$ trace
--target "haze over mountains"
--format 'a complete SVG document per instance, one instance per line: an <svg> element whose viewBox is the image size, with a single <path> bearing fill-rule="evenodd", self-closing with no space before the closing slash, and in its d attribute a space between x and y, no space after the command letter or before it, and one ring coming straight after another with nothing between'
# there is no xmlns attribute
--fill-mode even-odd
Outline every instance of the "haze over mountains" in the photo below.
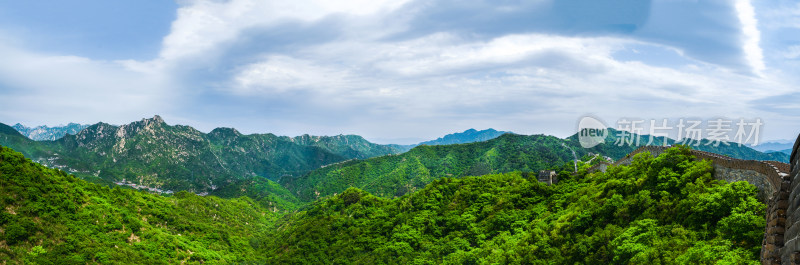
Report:
<svg viewBox="0 0 800 265"><path fill-rule="evenodd" d="M768 141L751 147L756 150L767 153L772 152L782 152L791 155L792 147L793 149L794 142L790 140L775 140L771 141Z"/></svg>

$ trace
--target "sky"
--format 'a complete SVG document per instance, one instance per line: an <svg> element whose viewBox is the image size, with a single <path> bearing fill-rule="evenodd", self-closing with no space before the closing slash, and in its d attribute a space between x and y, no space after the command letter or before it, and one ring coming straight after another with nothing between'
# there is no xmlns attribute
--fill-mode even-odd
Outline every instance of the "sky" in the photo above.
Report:
<svg viewBox="0 0 800 265"><path fill-rule="evenodd" d="M100 1L0 1L0 123L20 123L30 126L105 122L119 125L160 114L168 124L185 124L207 132L216 127L233 127L244 133L274 133L280 135L322 135L357 134L379 143L413 143L472 128L491 128L525 134L546 134L564 137L575 133L579 119L589 114L614 127L619 119L668 119L672 123L684 118L762 119L761 139L795 139L800 130L800 5L797 1L707 0L626 0L604 1L572 0L487 1L423 0L282 1L260 0Z"/></svg>

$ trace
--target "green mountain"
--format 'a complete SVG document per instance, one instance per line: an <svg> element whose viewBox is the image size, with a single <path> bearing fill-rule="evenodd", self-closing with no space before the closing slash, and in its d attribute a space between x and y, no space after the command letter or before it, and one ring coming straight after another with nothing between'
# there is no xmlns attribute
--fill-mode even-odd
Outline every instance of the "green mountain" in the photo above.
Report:
<svg viewBox="0 0 800 265"><path fill-rule="evenodd" d="M82 177L99 181L131 185L140 185L163 190L186 190L199 193L209 192L238 180L259 176L274 180L284 176L300 176L312 170L330 164L347 160L389 154L397 151L389 147L371 143L358 136L309 136L289 137L264 134L243 135L232 128L218 128L206 134L188 126L166 124L159 116L151 118L120 126L100 123L88 127L75 135L68 135L58 140L37 142L29 140L8 126L0 125L0 145L9 146L46 165L63 169Z"/></svg>
<svg viewBox="0 0 800 265"><path fill-rule="evenodd" d="M657 145L664 145L664 138L655 138L651 143L648 135L632 135L633 144L616 144L620 138L619 131L610 129L605 142L589 149L580 146L577 134L564 139L551 136L505 134L489 141L466 144L431 146L419 146L403 154L386 156L335 164L311 172L299 178L283 178L279 181L302 200L309 201L325 196L342 192L350 187L358 188L379 196L390 197L399 196L421 188L433 181L445 177L459 177L503 173L515 171L534 172L555 167L590 154L597 154L616 160L625 156L640 146L648 144ZM761 153L750 148L732 143L723 143L715 146L706 139L691 148L730 156L738 159L788 161L789 157L782 153ZM676 141L667 138L666 145L676 145Z"/></svg>
<svg viewBox="0 0 800 265"><path fill-rule="evenodd" d="M311 200L343 191L350 187L356 187L380 196L399 196L420 189L438 178L472 176L515 171L534 172L552 167L574 159L571 149L575 150L579 157L588 153L579 149L567 147L564 140L553 136L537 135L530 136L506 134L495 139L483 142L451 145L419 146L405 153L335 164L314 171L299 178L282 178L280 182L303 200Z"/></svg>
<svg viewBox="0 0 800 265"><path fill-rule="evenodd" d="M316 202L306 210L290 214L275 224L280 227L266 244L268 263L279 264L649 264L677 263L682 264L758 264L765 223L765 205L757 200L757 188L745 182L729 183L713 180L711 162L694 161L687 148L673 148L655 159L647 153L637 155L630 166L611 167L608 171L572 177L567 173L558 185L550 186L537 182L535 176L518 172L474 177L438 179L420 190L395 199L381 198L359 189L350 188L335 196Z"/></svg>
<svg viewBox="0 0 800 265"><path fill-rule="evenodd" d="M0 146L0 263L7 264L225 264L241 262L263 263L265 256L261 255L260 242L269 238L274 229L271 225L282 213L260 207L258 203L246 197L231 199L198 196L187 192L178 192L172 198L117 187L112 189L82 180L59 170L47 168L31 161L9 148Z"/></svg>
<svg viewBox="0 0 800 265"><path fill-rule="evenodd" d="M74 135L81 131L89 126L75 123L69 123L68 125L51 127L46 126L28 127L18 123L12 126L12 127L28 138L33 140L40 141L55 140L59 139L68 134Z"/></svg>

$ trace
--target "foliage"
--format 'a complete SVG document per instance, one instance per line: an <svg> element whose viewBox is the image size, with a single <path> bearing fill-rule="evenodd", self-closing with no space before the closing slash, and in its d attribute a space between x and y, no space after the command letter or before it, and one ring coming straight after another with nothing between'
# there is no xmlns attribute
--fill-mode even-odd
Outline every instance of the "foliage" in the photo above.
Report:
<svg viewBox="0 0 800 265"><path fill-rule="evenodd" d="M209 193L209 195L217 196L223 198L234 198L242 196L247 196L260 204L261 206L274 212L289 210L294 210L302 203L286 189L275 182L262 177L256 177L235 181Z"/></svg>
<svg viewBox="0 0 800 265"><path fill-rule="evenodd" d="M362 186L397 193L396 185L410 182L404 195L391 199L344 185L331 187L339 193L303 206L284 188L262 177L234 180L211 193L225 198L180 192L168 197L127 189L107 188L37 164L8 148L0 146L0 262L14 264L200 264L434 264L575 264L708 263L757 264L764 225L765 205L756 199L757 188L745 182L714 181L711 161L695 161L687 147L672 148L654 159L648 152L636 155L629 166L610 166L606 172L586 173L586 169L600 160L579 149L578 174L572 174L572 153L552 151L564 145L555 137L506 135L488 142L451 146L422 146L401 155L345 163L329 168L374 173L376 184ZM562 181L550 187L537 181L537 168L556 169ZM348 183L365 183L356 177ZM475 177L469 174L494 173Z"/></svg>
<svg viewBox="0 0 800 265"><path fill-rule="evenodd" d="M167 264L186 263L227 264L233 262L258 261L261 256L256 248L264 240L278 214L263 208L255 201L249 198L221 199L213 196L203 197L182 191L169 198L128 189L109 188L81 180L60 170L50 169L34 163L8 148L0 146L0 232L0 264L83 264L90 263L113 264Z"/></svg>
<svg viewBox="0 0 800 265"><path fill-rule="evenodd" d="M718 261L736 264L758 263L758 255L763 234L765 205L756 199L757 188L745 182L729 183L712 179L713 167L709 161L695 161L686 147L676 147L655 158L646 153L635 156L630 166L610 167L606 173L582 174L549 187L536 181L535 175L518 172L471 177L437 179L423 189L395 199L384 199L352 187L338 195L316 202L307 209L284 217L275 225L282 228L274 232L265 246L271 264L436 264L572 264L713 263Z"/></svg>

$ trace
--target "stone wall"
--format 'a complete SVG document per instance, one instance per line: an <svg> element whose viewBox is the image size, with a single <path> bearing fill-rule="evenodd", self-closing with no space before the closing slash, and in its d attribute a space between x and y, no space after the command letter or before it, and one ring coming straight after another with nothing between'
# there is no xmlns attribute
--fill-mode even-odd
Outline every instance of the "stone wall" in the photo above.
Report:
<svg viewBox="0 0 800 265"><path fill-rule="evenodd" d="M548 185L558 184L558 179L557 175L555 171L547 170L541 170L539 173L537 178L539 182L542 182L547 184Z"/></svg>
<svg viewBox="0 0 800 265"><path fill-rule="evenodd" d="M768 182L766 175L753 170L742 169L726 167L718 164L714 164L714 175L716 179L724 180L728 182L745 181L757 187L759 191L758 196L759 200L766 203L773 195L775 191L772 184Z"/></svg>
<svg viewBox="0 0 800 265"><path fill-rule="evenodd" d="M800 163L798 155L798 145L800 145L800 134L794 145L790 161L790 171L789 175L785 177L779 192L774 200L770 201L767 216L767 225L764 242L761 254L762 264L800 264L800 226L800 192L800 181L797 177L800 173Z"/></svg>

